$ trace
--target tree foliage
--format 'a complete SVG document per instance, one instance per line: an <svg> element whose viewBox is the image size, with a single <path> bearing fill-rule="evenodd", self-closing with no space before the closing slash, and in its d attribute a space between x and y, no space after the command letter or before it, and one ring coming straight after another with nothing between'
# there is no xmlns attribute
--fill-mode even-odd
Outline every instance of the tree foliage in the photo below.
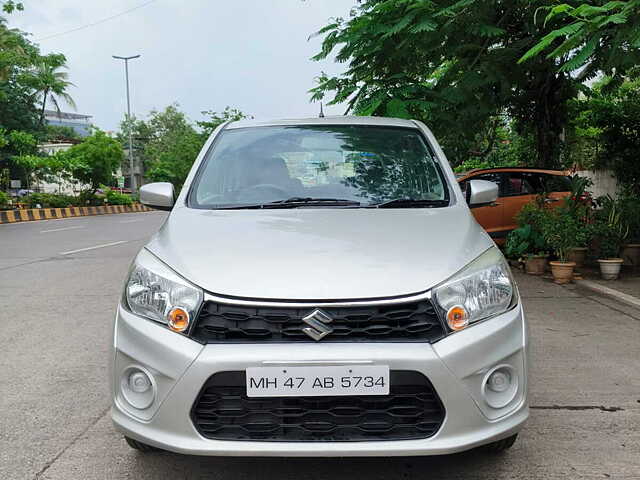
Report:
<svg viewBox="0 0 640 480"><path fill-rule="evenodd" d="M6 188L7 179L19 179L28 184L34 172L29 168L37 161L33 158L39 155L36 147L38 142L46 140L47 134L46 126L40 121L47 97L54 93L56 99L66 97L66 89L69 85L64 74L56 71L64 66L65 56L58 54L41 55L37 45L29 41L26 34L18 30L8 28L6 21L0 18L0 130L3 130L4 141L0 142L0 177L2 181L1 187ZM7 10L14 11L21 8L20 2L5 2L1 5ZM47 93L43 95L43 86L48 82L44 75L46 66L51 69L46 73L56 82L50 83ZM28 146L23 142L27 140Z"/></svg>
<svg viewBox="0 0 640 480"><path fill-rule="evenodd" d="M122 146L116 139L111 138L104 132L96 130L92 135L84 139L82 143L73 146L68 150L60 154L65 162L71 166L73 177L86 184L90 185L94 192L102 185L113 185L113 175L120 166L124 157Z"/></svg>
<svg viewBox="0 0 640 480"><path fill-rule="evenodd" d="M17 30L8 28L5 21L0 18L0 126L9 130L17 129L31 131L38 130L37 117L37 108L32 89L29 83L31 68L40 57L38 48L27 40L26 36Z"/></svg>
<svg viewBox="0 0 640 480"><path fill-rule="evenodd" d="M600 88L596 89L592 96L578 101L581 111L579 117L580 121L579 127L583 133L592 135L593 141L597 143L597 148L592 153L594 160L592 167L602 169L611 169L620 183L634 195L640 197L640 162L637 157L640 150L640 79L626 81L618 88L612 91L606 87L608 78Z"/></svg>
<svg viewBox="0 0 640 480"><path fill-rule="evenodd" d="M552 24L555 28L538 41L521 59L520 63L545 55L547 59L557 59L560 65L559 70L569 72L581 69L580 78L593 78L601 72L613 77L616 83L621 82L628 70L640 64L640 0L611 1L607 0L592 0L576 4L564 3L542 7L540 13L546 13L544 24Z"/></svg>
<svg viewBox="0 0 640 480"><path fill-rule="evenodd" d="M196 122L197 126L201 129L204 136L207 137L219 126L224 123L242 120L248 118L254 118L237 109L228 106L221 112L209 110L200 112L207 118L204 120Z"/></svg>
<svg viewBox="0 0 640 480"><path fill-rule="evenodd" d="M48 99L52 103L54 108L58 112L62 111L60 105L63 102L76 110L76 106L74 100L67 92L69 88L74 85L68 80L68 73L62 69L66 69L66 57L61 54L51 54L40 58L33 67L29 75L25 78L25 82L32 88L35 96L41 105L40 116L40 122L44 124L44 117Z"/></svg>
<svg viewBox="0 0 640 480"><path fill-rule="evenodd" d="M548 32L534 21L535 7L527 0L365 0L352 10L350 18L334 20L317 33L323 36L322 50L313 58L320 60L335 52L337 61L348 63L346 73L338 76L321 75L312 91L312 100L320 100L330 93L332 103L347 102L349 111L359 115L383 115L424 120L441 140L452 163L459 164L479 151L478 146L492 135L492 123L497 116L508 114L519 129L533 131L538 165L549 167L558 166L562 132L567 119L566 100L575 96L579 83L563 72L558 72L554 60L538 56L525 64L518 64L518 60ZM552 5L551 0L537 3Z"/></svg>
<svg viewBox="0 0 640 480"><path fill-rule="evenodd" d="M132 129L135 150L137 155L142 158L145 168L145 177L151 181L165 181L173 183L177 189L181 187L203 143L203 139L180 109L178 104L173 104L160 111L151 111L146 120L139 120L135 118L122 122L120 140L126 144L128 137L128 130Z"/></svg>
<svg viewBox="0 0 640 480"><path fill-rule="evenodd" d="M60 125L46 125L45 136L45 140L49 142L60 142L79 141L82 137L71 127Z"/></svg>
<svg viewBox="0 0 640 480"><path fill-rule="evenodd" d="M238 109L227 107L222 112L218 112L210 110L202 112L206 119L196 122L197 129L180 109L178 104L173 104L160 111L151 111L145 121L134 118L124 120L121 124L120 140L126 146L130 129L132 133L134 148L137 155L142 157L145 168L145 177L151 181L164 181L173 183L177 190L181 188L191 167L207 138L222 123L244 119L249 117Z"/></svg>
<svg viewBox="0 0 640 480"><path fill-rule="evenodd" d="M8 13L12 13L15 11L22 11L24 8L23 2L12 0L7 0L1 3L1 8L4 12Z"/></svg>

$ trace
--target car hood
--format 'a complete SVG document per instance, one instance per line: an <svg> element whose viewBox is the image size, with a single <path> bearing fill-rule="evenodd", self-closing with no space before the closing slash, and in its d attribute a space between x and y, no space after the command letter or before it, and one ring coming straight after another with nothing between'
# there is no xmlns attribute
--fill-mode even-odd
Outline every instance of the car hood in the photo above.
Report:
<svg viewBox="0 0 640 480"><path fill-rule="evenodd" d="M245 210L205 210L180 207L174 209L162 227L147 246L151 252L189 281L212 293L236 297L287 300L335 300L380 298L405 295L425 291L450 277L493 244L464 205L442 208L391 209L319 208Z"/></svg>

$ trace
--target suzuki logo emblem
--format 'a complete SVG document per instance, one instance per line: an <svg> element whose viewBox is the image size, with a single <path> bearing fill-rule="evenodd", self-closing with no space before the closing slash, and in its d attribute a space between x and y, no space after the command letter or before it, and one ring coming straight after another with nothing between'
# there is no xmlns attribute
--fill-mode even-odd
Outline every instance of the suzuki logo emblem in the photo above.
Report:
<svg viewBox="0 0 640 480"><path fill-rule="evenodd" d="M327 325L332 322L333 318L323 311L319 309L316 309L308 315L301 319L309 326L302 329L304 333L316 341L320 340L333 331L334 330Z"/></svg>

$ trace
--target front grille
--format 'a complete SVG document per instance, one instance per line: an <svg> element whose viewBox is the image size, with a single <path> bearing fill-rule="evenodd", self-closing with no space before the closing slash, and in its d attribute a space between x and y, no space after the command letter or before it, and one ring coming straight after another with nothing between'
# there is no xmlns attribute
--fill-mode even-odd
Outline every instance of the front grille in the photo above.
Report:
<svg viewBox="0 0 640 480"><path fill-rule="evenodd" d="M226 440L281 441L319 442L324 441L363 441L421 439L430 437L438 431L445 417L444 407L429 380L423 374L413 371L390 371L390 394L386 396L351 396L250 398L246 396L245 371L219 372L209 378L194 405L191 414L193 423L202 436L211 439Z"/></svg>
<svg viewBox="0 0 640 480"><path fill-rule="evenodd" d="M333 331L321 340L323 342L374 342L379 341L390 342L433 342L445 336L445 331L429 299L416 302L370 306L328 307L321 309L333 319L329 326ZM312 312L314 308L273 307L267 306L251 307L225 304L207 300L203 306L190 336L202 343L292 342L310 342L314 341L302 329L309 326L301 320Z"/></svg>

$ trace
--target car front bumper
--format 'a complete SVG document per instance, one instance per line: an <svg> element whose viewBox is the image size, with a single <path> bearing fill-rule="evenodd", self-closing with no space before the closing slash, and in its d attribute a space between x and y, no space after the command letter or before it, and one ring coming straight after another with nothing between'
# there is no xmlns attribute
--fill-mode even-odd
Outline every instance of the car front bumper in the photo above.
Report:
<svg viewBox="0 0 640 480"><path fill-rule="evenodd" d="M182 454L234 456L386 456L433 455L455 453L506 438L519 431L528 417L527 390L527 331L521 306L510 311L449 336L433 344L417 343L328 343L203 345L152 322L138 317L119 307L115 321L111 378L113 404L111 414L116 428L127 436L156 447ZM393 370L411 370L420 372L430 380L444 405L447 414L437 434L425 439L378 441L332 442L230 441L204 438L195 428L190 416L192 407L206 380L216 372L244 370L249 367L269 365L336 365L360 362L387 365ZM483 394L483 383L491 369L505 364L516 373L518 384L516 397L502 408L496 409L489 406ZM123 397L120 386L123 373L132 367L139 367L151 374L154 381L155 399L149 409L136 410Z"/></svg>

